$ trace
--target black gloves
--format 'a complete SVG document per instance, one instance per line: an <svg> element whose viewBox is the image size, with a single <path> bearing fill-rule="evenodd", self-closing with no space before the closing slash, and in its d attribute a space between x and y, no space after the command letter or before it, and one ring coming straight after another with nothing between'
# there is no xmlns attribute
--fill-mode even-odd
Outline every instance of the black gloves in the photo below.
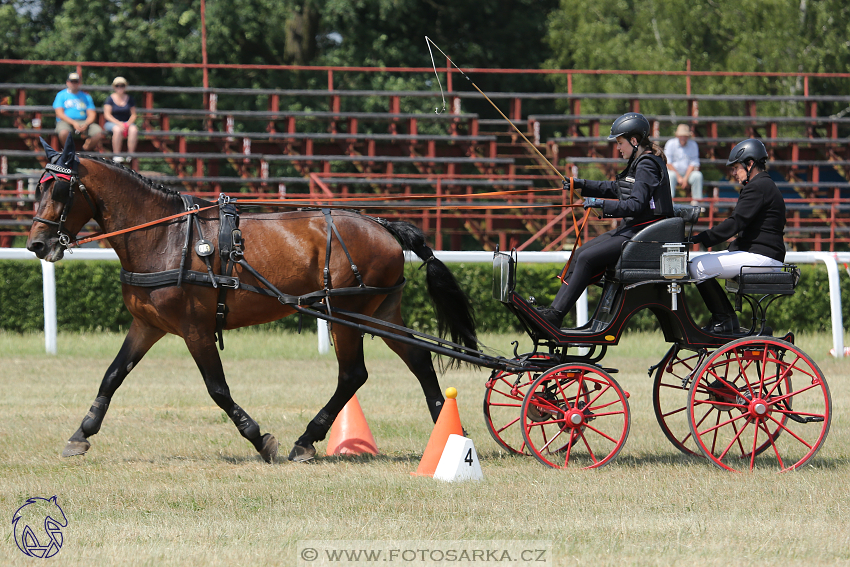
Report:
<svg viewBox="0 0 850 567"><path fill-rule="evenodd" d="M585 180L578 178L572 178L573 184L574 189L580 190L585 188ZM563 189L568 191L570 188L570 178L564 179Z"/></svg>
<svg viewBox="0 0 850 567"><path fill-rule="evenodd" d="M583 207L586 209L594 207L597 208L602 208L603 204L603 200L598 198L594 198L585 198L583 202Z"/></svg>

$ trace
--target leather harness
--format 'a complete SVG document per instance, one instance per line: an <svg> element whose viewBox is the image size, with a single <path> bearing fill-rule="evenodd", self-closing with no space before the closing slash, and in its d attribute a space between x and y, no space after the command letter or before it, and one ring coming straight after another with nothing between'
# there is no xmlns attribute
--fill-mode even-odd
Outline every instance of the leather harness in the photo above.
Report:
<svg viewBox="0 0 850 567"><path fill-rule="evenodd" d="M140 287L159 287L180 286L184 283L213 287L219 290L216 308L216 336L220 350L224 349L223 335L228 309L226 302L227 291L239 289L275 298L283 305L308 306L322 301L328 314L332 314L330 298L336 296L375 295L387 295L400 290L406 285L406 279L391 287L366 286L358 269L333 220L331 209L320 209L326 221L327 232L325 264L323 270L323 289L299 296L283 293L264 277L244 259L242 234L239 228L239 213L234 200L222 193L218 199L219 215L219 230L218 239L222 273L215 275L210 258L214 252L212 243L204 237L198 217L200 207L191 196L181 195L189 215L186 222L185 237L179 268L151 273L128 272L122 268L120 272L120 281L124 284ZM357 287L333 288L330 275L330 264L333 236L338 240L358 283ZM197 240L194 247L196 254L205 261L207 272L186 270L186 263L192 238L193 228L197 233ZM259 281L262 287L242 283L238 277L233 275L233 267L238 264Z"/></svg>

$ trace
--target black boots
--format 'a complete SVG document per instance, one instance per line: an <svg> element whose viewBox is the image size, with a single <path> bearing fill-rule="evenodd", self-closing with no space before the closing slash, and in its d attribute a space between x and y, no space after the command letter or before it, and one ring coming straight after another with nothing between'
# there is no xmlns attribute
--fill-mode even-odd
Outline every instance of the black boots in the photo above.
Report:
<svg viewBox="0 0 850 567"><path fill-rule="evenodd" d="M718 282L714 278L701 283L696 286L711 314L711 318L708 324L702 330L714 334L726 334L739 332L739 322L737 316L731 303Z"/></svg>
<svg viewBox="0 0 850 567"><path fill-rule="evenodd" d="M560 329L565 315L564 313L551 307L537 307L536 309L539 315L555 328Z"/></svg>

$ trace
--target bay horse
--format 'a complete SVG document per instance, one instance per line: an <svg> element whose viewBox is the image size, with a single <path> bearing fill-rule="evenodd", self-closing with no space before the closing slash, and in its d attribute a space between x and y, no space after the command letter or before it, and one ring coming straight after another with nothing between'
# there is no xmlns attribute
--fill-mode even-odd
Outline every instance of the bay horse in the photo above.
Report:
<svg viewBox="0 0 850 567"><path fill-rule="evenodd" d="M355 278L367 286L395 289L383 294L337 296L332 306L403 326L401 305L404 262L403 249L410 249L425 261L426 279L440 326L470 349L477 346L474 319L468 300L447 267L427 248L422 231L408 223L383 221L352 212L332 211L337 231L333 249L327 219L320 210L240 214L244 259L269 282L286 294L303 295L323 289L323 267L327 266L330 285L336 288L356 286ZM146 288L122 282L123 300L133 319L123 345L102 379L96 398L77 431L69 439L62 453L66 457L85 454L91 447L89 438L98 432L116 390L149 349L168 332L182 337L201 373L209 394L266 462L275 461L279 444L271 433L262 434L257 423L232 399L214 338L219 290L185 282ZM53 263L61 259L70 242L91 218L104 233L112 233L187 211L182 195L106 159L75 155L71 136L61 154L42 141L50 163L40 181L37 209L26 247L40 258ZM198 218L203 235L217 235L220 221L218 208L107 237L125 271L144 274L184 268L180 258L186 258L185 270L206 271L204 259L195 253L183 254L192 215ZM367 380L362 331L335 323L332 327L333 344L339 367L336 391L295 442L289 460L307 461L316 455L314 442L323 440L337 414ZM274 321L296 312L291 305L242 288L226 290L226 330ZM444 401L429 351L386 338L385 342L405 363L420 382L432 420L436 421ZM260 280L237 264L233 273L244 285L260 287ZM213 272L220 275L222 261L218 254L211 254ZM201 209L213 203L194 198ZM342 252L346 244L351 258Z"/></svg>

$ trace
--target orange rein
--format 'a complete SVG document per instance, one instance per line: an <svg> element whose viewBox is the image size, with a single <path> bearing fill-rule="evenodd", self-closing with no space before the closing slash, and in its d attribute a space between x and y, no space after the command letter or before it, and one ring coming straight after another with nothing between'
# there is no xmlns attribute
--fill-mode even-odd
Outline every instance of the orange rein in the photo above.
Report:
<svg viewBox="0 0 850 567"><path fill-rule="evenodd" d="M421 195L401 196L333 198L333 203L346 202L362 202L423 199L441 200L450 199L463 199L512 195L520 193L559 191L561 189L533 189L529 190L515 190L470 194L448 195ZM146 228L185 216L218 207L218 203L210 206L190 210L139 225L112 232L89 237L69 243L68 248L78 247L83 244L101 240L114 236ZM259 205L293 207L299 207L304 205L321 206L322 208L339 209L352 208L343 205L329 204L322 204L328 199L305 198L303 199L257 199L242 201L238 204L247 205ZM454 210L468 210L483 209L494 210L524 208L550 208L555 206L572 208L582 206L578 204L562 205L549 204L533 205L518 205L455 205L450 208ZM414 208L418 210L439 210L443 206L396 205L380 207L372 206L363 208L378 208L399 209ZM573 212L573 218L575 223L575 216Z"/></svg>

